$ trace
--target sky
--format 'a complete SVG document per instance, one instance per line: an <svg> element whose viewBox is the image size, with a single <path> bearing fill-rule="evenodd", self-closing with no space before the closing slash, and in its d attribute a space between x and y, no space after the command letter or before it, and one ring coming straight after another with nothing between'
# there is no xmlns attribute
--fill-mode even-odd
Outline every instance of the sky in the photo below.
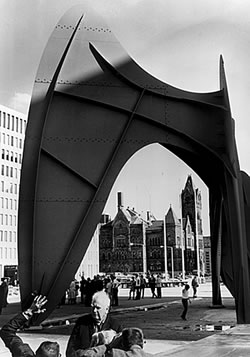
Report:
<svg viewBox="0 0 250 357"><path fill-rule="evenodd" d="M250 90L250 70L249 66L250 50L250 2L246 0L96 0L21 0L0 0L0 103L23 113L28 112L34 81L39 62L49 37L62 15L74 5L81 4L92 7L104 17L108 25L132 58L145 70L157 78L173 86L192 92L207 92L219 90L219 55L223 54L232 114L235 121L236 137L240 166L243 171L250 173L250 148L248 144L250 132L249 106ZM209 234L208 207L208 191L205 185L191 169L167 150L156 144L145 148L135 154L124 167L114 185L104 211L113 217L116 212L118 191L123 192L125 206L133 207L142 214L149 210L161 220L171 204L177 215L180 210L179 195L185 184L188 174L192 175L195 186L201 189L203 200L203 229L205 235Z"/></svg>

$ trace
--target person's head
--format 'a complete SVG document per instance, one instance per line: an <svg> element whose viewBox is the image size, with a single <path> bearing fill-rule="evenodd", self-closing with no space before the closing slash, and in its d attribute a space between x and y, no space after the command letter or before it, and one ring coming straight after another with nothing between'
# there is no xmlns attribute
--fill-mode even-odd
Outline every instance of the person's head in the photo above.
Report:
<svg viewBox="0 0 250 357"><path fill-rule="evenodd" d="M141 329L137 328L124 328L122 332L122 342L123 346L126 351L130 349L132 345L139 345L142 349L143 347L143 333Z"/></svg>
<svg viewBox="0 0 250 357"><path fill-rule="evenodd" d="M92 310L92 315L95 321L99 324L102 322L104 322L106 318L109 311L110 305L110 299L106 292L104 291L98 291L93 295L91 304Z"/></svg>
<svg viewBox="0 0 250 357"><path fill-rule="evenodd" d="M189 290L190 287L187 283L185 286L185 290Z"/></svg>
<svg viewBox="0 0 250 357"><path fill-rule="evenodd" d="M42 342L36 351L35 357L59 357L60 355L60 348L58 343L57 342L45 341L43 342Z"/></svg>
<svg viewBox="0 0 250 357"><path fill-rule="evenodd" d="M16 357L30 357L35 356L34 352L33 352L28 344L21 344L19 345L14 345L13 349L12 350L12 355Z"/></svg>

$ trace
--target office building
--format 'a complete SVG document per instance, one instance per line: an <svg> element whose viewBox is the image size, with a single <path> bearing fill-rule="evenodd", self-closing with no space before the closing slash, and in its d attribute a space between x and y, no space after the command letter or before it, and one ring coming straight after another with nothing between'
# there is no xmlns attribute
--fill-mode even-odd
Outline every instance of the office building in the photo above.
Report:
<svg viewBox="0 0 250 357"><path fill-rule="evenodd" d="M0 105L0 147L1 153L0 196L0 277L7 276L14 280L18 280L17 271L18 260L17 247L17 233L18 207L19 187L20 177L22 158L24 139L27 121L26 115L22 114L4 106Z"/></svg>

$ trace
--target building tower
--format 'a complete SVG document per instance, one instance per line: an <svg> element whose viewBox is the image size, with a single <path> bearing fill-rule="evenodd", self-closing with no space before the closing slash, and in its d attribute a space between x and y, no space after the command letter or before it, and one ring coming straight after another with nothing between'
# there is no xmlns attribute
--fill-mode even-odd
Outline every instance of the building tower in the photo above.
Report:
<svg viewBox="0 0 250 357"><path fill-rule="evenodd" d="M202 209L202 204L201 191L193 186L193 181L191 175L189 175L186 182L185 187L182 191L181 195L182 211L183 228L184 230L189 222L194 236L193 240L194 248L194 254L187 255L186 251L186 266L195 267L193 270L197 271L198 275L204 274L204 253L203 240L202 219L201 215ZM188 242L186 240L185 245L187 246ZM188 229L189 234L191 232ZM192 242L190 246L191 249ZM189 258L189 262L187 261Z"/></svg>

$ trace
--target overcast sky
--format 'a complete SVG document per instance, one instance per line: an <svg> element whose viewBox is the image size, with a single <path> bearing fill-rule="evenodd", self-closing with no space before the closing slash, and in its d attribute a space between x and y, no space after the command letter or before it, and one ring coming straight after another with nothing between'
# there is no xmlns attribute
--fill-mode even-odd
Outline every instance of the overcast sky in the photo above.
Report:
<svg viewBox="0 0 250 357"><path fill-rule="evenodd" d="M219 90L219 57L221 53L224 57L231 107L236 126L236 137L241 169L250 174L250 147L248 143L250 134L249 102L250 94L250 4L249 0L114 0L91 0L91 6L102 14L110 28L136 62L147 71L164 82L182 89L197 92L206 92ZM34 80L41 56L50 35L61 16L71 7L76 4L86 4L90 1L58 0L1 0L0 5L0 103L22 112L27 113ZM139 211L152 210L156 217L161 219L171 203L178 216L179 204L179 194L185 183L188 174L192 173L196 187L202 189L204 208L204 233L209 234L207 219L207 189L193 171L166 150L155 144L136 154L134 158L128 162L117 180L106 208L107 212L114 216L116 208L116 191L124 191L125 206L135 207ZM148 162L152 168L147 171Z"/></svg>

